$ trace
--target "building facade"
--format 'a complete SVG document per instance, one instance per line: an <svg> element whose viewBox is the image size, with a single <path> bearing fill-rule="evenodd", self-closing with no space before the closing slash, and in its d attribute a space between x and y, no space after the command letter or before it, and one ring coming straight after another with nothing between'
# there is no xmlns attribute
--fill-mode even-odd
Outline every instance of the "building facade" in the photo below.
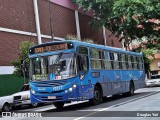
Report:
<svg viewBox="0 0 160 120"><path fill-rule="evenodd" d="M150 71L151 75L159 74L160 76L160 53L156 53L158 54L155 54L154 58L150 61L152 61L150 65Z"/></svg>
<svg viewBox="0 0 160 120"><path fill-rule="evenodd" d="M34 42L35 44L39 44L44 42L51 41L51 35L53 34L55 38L58 39L64 39L67 34L78 35L81 39L88 38L93 39L96 43L104 45L106 42L106 45L111 46L117 47L121 48L122 46L117 37L116 37L109 31L105 29L93 30L89 24L89 22L93 16L89 13L84 14L80 11L78 11L76 6L69 0L3 0L0 4L0 41L0 74L12 74L14 69L10 62L18 58L19 54L19 46L20 42L29 40ZM52 34L51 29L54 29ZM106 38L106 41L103 40Z"/></svg>

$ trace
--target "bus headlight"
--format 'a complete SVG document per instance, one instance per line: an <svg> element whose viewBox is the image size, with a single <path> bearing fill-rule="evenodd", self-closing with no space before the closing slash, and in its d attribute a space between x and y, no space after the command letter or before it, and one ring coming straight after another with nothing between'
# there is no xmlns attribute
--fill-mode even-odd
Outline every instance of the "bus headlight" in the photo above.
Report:
<svg viewBox="0 0 160 120"><path fill-rule="evenodd" d="M69 91L72 92L73 88L69 88Z"/></svg>
<svg viewBox="0 0 160 120"><path fill-rule="evenodd" d="M33 90L31 90L31 93L33 94L37 93Z"/></svg>
<svg viewBox="0 0 160 120"><path fill-rule="evenodd" d="M76 88L78 86L75 84L74 83L73 88Z"/></svg>

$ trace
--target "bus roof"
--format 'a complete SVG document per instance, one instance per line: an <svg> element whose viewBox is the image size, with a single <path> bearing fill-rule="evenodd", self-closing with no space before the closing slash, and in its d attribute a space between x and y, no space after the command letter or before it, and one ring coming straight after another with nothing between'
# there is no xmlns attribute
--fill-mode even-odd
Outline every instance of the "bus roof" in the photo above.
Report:
<svg viewBox="0 0 160 120"><path fill-rule="evenodd" d="M72 42L78 46L82 45L83 46L94 48L104 50L112 51L120 53L123 53L135 55L142 56L142 53L133 52L124 50L120 48L113 47L101 45L89 43L76 40L68 40L66 41L71 41Z"/></svg>
<svg viewBox="0 0 160 120"><path fill-rule="evenodd" d="M65 40L61 41L55 41L43 43L32 47L31 48L40 46L45 45L53 44L53 42L57 43L72 42L75 44L73 45L80 46L84 46L93 48L98 49L112 51L120 53L128 54L142 56L142 53L133 52L124 50L120 48L113 47L101 45L95 44L84 42L77 40Z"/></svg>

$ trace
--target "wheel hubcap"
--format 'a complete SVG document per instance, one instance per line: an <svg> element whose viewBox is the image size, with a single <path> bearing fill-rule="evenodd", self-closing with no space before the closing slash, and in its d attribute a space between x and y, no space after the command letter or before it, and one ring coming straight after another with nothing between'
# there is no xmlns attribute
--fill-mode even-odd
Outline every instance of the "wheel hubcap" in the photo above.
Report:
<svg viewBox="0 0 160 120"><path fill-rule="evenodd" d="M9 111L9 110L8 106L6 106L4 107L5 111Z"/></svg>
<svg viewBox="0 0 160 120"><path fill-rule="evenodd" d="M95 89L94 96L95 100L98 101L99 99L99 92L96 90Z"/></svg>

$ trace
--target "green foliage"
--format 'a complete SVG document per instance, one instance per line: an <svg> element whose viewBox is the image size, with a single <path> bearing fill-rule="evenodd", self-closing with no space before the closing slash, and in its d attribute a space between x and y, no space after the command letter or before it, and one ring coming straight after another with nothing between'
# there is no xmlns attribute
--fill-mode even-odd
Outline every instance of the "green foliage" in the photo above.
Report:
<svg viewBox="0 0 160 120"><path fill-rule="evenodd" d="M154 36L155 40L160 38L160 33L159 35L160 29L160 1L158 0L91 0L71 0L74 2L80 7L78 8L84 8L85 11L91 10L91 8L94 12L94 16L92 22L91 22L94 27L100 27L104 26L111 31L117 34L117 35L121 35L123 32L124 38L125 38L127 42L134 39L138 38L142 38L144 36L151 40L152 40ZM154 21L157 20L157 22Z"/></svg>
<svg viewBox="0 0 160 120"><path fill-rule="evenodd" d="M68 34L65 39L68 40L80 40L77 36L70 34ZM88 38L85 38L81 41L86 42L96 44L93 40Z"/></svg>
<svg viewBox="0 0 160 120"><path fill-rule="evenodd" d="M71 1L75 3L80 7L78 8L83 8L83 9L85 12L91 10L95 11L94 12L94 17L92 22L91 22L95 27L99 27L103 26L108 22L108 18L110 18L112 11L112 9L114 2L113 0L73 0Z"/></svg>
<svg viewBox="0 0 160 120"><path fill-rule="evenodd" d="M159 51L152 49L148 48L143 50L142 49L142 53L148 58L150 57L154 58L154 55Z"/></svg>
<svg viewBox="0 0 160 120"><path fill-rule="evenodd" d="M160 37L159 34L159 30L155 30L160 26L160 23L156 23L152 21L153 19L156 20L156 19L160 21L160 7L159 0L123 0L119 0L115 2L113 6L113 15L112 13L113 20L117 22L115 31L118 31L119 34L123 32L126 35L133 39L137 38L136 37L140 38L144 36L145 36L152 39L155 35L158 39ZM114 22L111 22L112 29L114 26Z"/></svg>
<svg viewBox="0 0 160 120"><path fill-rule="evenodd" d="M159 51L155 49L146 48L148 49L137 48L132 51L136 52L140 52L143 53L144 65L145 69L145 73L149 73L150 71L150 65L152 61L152 59L148 59L151 57L154 58L154 55Z"/></svg>
<svg viewBox="0 0 160 120"><path fill-rule="evenodd" d="M30 47L34 45L34 43L29 41L24 41L20 43L19 48L19 53L20 51L19 56L19 58L11 62L11 63L15 68L14 75L21 77L23 77L22 68L21 69L22 63L22 61L25 60L26 62L26 77L29 78L29 63L28 52L30 51L28 51Z"/></svg>
<svg viewBox="0 0 160 120"><path fill-rule="evenodd" d="M64 39L69 40L79 40L78 36L70 34L67 34L66 38Z"/></svg>
<svg viewBox="0 0 160 120"><path fill-rule="evenodd" d="M81 41L89 43L95 44L97 43L92 40L93 39L86 38L85 38Z"/></svg>
<svg viewBox="0 0 160 120"><path fill-rule="evenodd" d="M19 91L22 86L24 82L23 78L21 77L20 77L13 75L0 75L0 88L1 92L0 93L0 97L3 96L10 95Z"/></svg>
<svg viewBox="0 0 160 120"><path fill-rule="evenodd" d="M149 73L150 72L150 68L151 60L144 54L143 58L144 60L145 73Z"/></svg>
<svg viewBox="0 0 160 120"><path fill-rule="evenodd" d="M144 60L145 72L148 73L150 72L150 65L152 61L153 60L148 58L150 57L154 58L154 55L159 51L152 49L148 49L150 48L142 50L140 51L143 53L144 57L143 58Z"/></svg>

